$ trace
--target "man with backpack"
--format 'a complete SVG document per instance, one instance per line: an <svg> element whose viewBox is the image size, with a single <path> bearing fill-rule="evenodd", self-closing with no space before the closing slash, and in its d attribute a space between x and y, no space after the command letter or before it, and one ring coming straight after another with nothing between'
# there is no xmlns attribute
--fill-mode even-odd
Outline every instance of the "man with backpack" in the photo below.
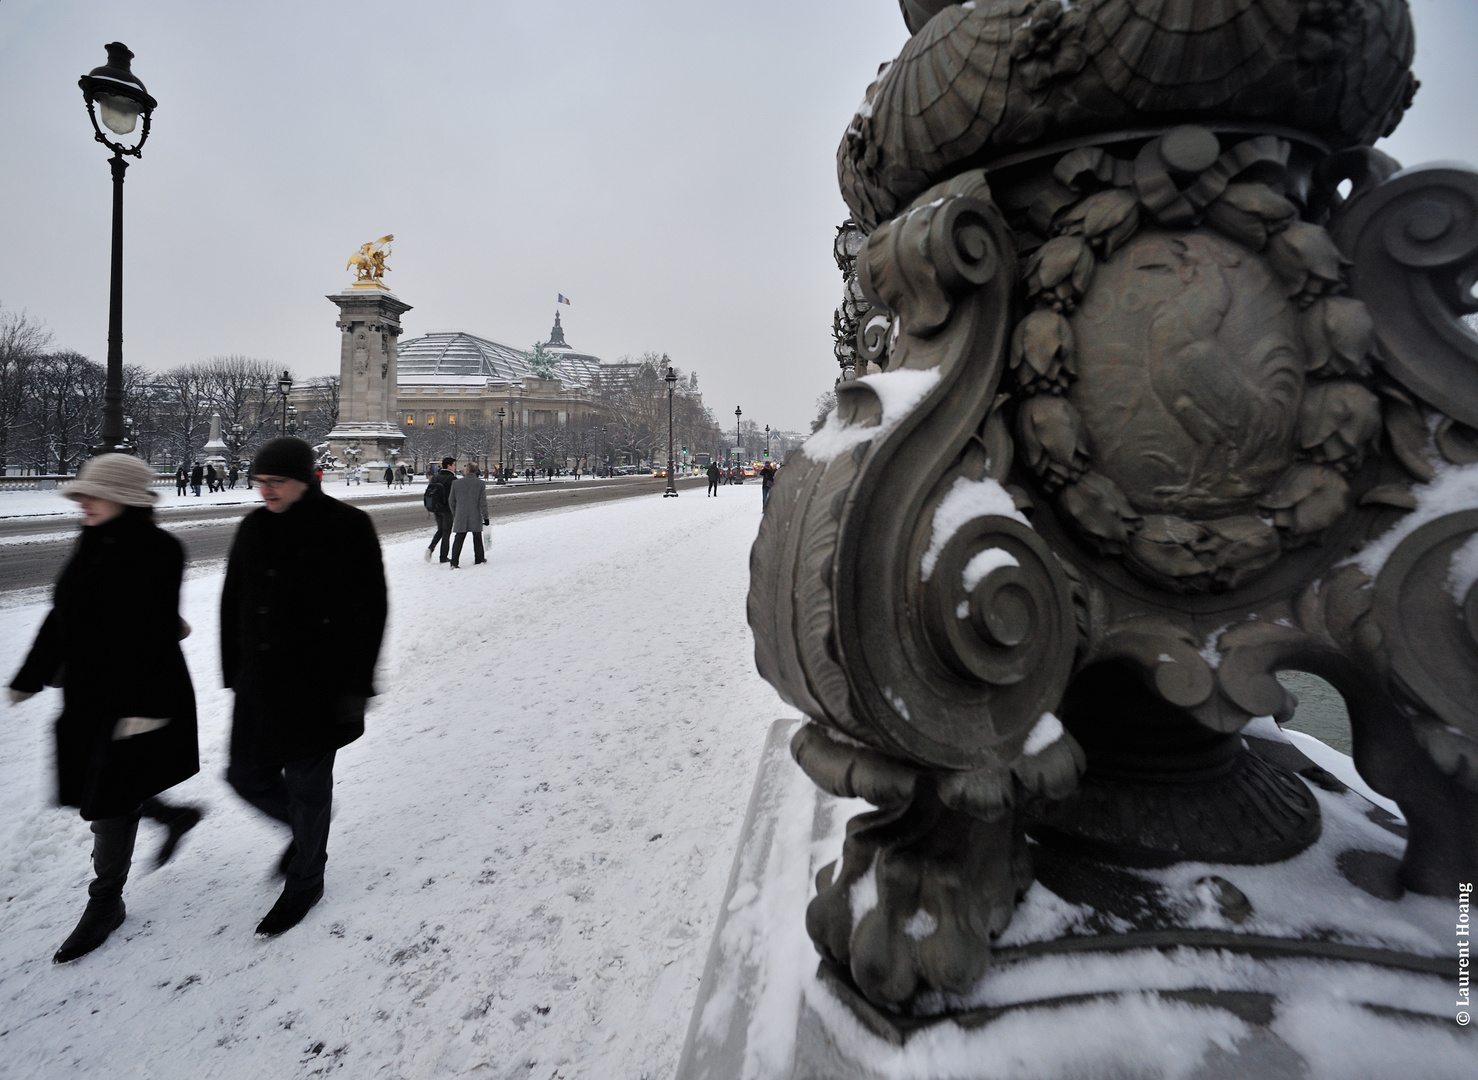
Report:
<svg viewBox="0 0 1478 1080"><path fill-rule="evenodd" d="M454 469L456 457L450 456L442 458L440 470L430 479L423 495L423 504L426 510L435 516L437 530L426 550L424 558L429 563L434 548L440 543L440 553L439 562L448 564L453 522L449 496L451 486L456 480Z"/></svg>

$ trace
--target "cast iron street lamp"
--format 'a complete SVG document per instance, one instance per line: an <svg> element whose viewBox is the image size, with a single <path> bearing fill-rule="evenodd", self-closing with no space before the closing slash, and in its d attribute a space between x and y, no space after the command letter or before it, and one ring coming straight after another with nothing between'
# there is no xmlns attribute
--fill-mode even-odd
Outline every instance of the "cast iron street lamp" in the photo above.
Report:
<svg viewBox="0 0 1478 1080"><path fill-rule="evenodd" d="M297 421L297 407L290 405L287 408L287 422L284 433L290 436L295 436L298 428Z"/></svg>
<svg viewBox="0 0 1478 1080"><path fill-rule="evenodd" d="M288 370L284 369L278 380L278 387L282 402L282 414L280 431L283 435L287 435L287 407L288 397L293 385L293 381Z"/></svg>
<svg viewBox="0 0 1478 1080"><path fill-rule="evenodd" d="M504 456L504 429L505 411L501 406L497 414L499 425L499 474L496 483L502 485L506 484Z"/></svg>
<svg viewBox="0 0 1478 1080"><path fill-rule="evenodd" d="M740 418L742 415L742 408L737 405L735 410L736 422L736 438L735 442L736 450L736 459L742 459L742 445L740 441Z"/></svg>
<svg viewBox="0 0 1478 1080"><path fill-rule="evenodd" d="M669 430L667 464L666 487L663 498L679 496L675 486L675 468L673 438L673 398L677 377L673 368L669 365L665 378L668 390L669 408Z"/></svg>
<svg viewBox="0 0 1478 1080"><path fill-rule="evenodd" d="M764 457L768 461L770 454L769 450L770 432L770 427L767 423L765 427L765 435L766 439Z"/></svg>
<svg viewBox="0 0 1478 1080"><path fill-rule="evenodd" d="M94 453L131 452L124 434L122 368L122 217L124 176L127 166L125 156L141 157L141 150L150 132L152 112L157 104L129 68L134 54L120 42L105 45L109 61L78 80L97 139L114 152L110 162L113 184L110 297L106 384L99 445ZM141 115L144 122L137 143L130 147L111 140L103 132L103 127L118 136L133 133Z"/></svg>

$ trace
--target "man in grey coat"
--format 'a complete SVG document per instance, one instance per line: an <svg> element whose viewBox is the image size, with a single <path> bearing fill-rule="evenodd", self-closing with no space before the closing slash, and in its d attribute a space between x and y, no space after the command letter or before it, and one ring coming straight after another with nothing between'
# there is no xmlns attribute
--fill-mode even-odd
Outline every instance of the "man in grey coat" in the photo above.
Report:
<svg viewBox="0 0 1478 1080"><path fill-rule="evenodd" d="M464 542L468 533L473 535L474 565L486 563L481 529L489 522L486 487L475 464L467 463L463 476L452 484L449 493L449 502L454 540L451 552L450 569L457 569Z"/></svg>

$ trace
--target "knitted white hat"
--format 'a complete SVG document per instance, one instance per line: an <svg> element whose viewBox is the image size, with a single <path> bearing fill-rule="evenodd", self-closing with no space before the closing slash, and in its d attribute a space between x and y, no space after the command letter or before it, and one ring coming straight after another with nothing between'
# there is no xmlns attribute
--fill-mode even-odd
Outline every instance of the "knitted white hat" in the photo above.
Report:
<svg viewBox="0 0 1478 1080"><path fill-rule="evenodd" d="M143 461L128 454L109 453L90 459L83 464L76 480L66 486L62 492L65 497L75 499L81 496L89 496L109 500L127 506L150 506L157 500L157 493L150 489L154 473Z"/></svg>

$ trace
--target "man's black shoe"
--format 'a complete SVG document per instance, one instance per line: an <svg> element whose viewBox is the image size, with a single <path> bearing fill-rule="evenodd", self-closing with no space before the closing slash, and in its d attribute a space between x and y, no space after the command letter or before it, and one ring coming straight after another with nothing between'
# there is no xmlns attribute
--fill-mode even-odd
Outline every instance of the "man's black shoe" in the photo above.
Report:
<svg viewBox="0 0 1478 1080"><path fill-rule="evenodd" d="M323 894L323 885L321 883L310 889L296 891L286 888L272 908L256 927L257 935L274 936L280 934L298 924L321 898Z"/></svg>
<svg viewBox="0 0 1478 1080"><path fill-rule="evenodd" d="M155 868L164 866L172 857L181 838L198 824L202 817L201 810L188 806L180 809L179 813L162 823L168 832L155 858Z"/></svg>
<svg viewBox="0 0 1478 1080"><path fill-rule="evenodd" d="M113 931L124 922L126 914L125 904L121 900L101 901L90 900L77 926L53 957L53 963L60 964L70 962L92 951L104 943Z"/></svg>

